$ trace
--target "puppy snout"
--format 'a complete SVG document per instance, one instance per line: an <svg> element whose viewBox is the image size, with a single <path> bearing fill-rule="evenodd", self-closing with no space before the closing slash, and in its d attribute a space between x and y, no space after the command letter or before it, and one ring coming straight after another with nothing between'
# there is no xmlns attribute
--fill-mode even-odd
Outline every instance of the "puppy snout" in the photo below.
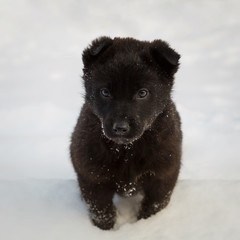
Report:
<svg viewBox="0 0 240 240"><path fill-rule="evenodd" d="M121 136L125 135L129 132L130 128L129 124L127 124L129 123L124 121L122 122L116 122L114 123L112 128L113 132L117 135L121 135Z"/></svg>

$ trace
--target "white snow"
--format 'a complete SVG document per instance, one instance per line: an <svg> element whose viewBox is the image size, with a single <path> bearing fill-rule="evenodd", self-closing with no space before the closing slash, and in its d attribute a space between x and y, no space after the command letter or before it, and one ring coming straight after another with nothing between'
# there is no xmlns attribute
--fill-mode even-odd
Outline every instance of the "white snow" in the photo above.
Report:
<svg viewBox="0 0 240 240"><path fill-rule="evenodd" d="M207 239L219 240L234 239L239 239L239 218L240 210L239 206L240 196L240 192L235 190L240 188L240 181L209 180L205 181L199 180L180 180L172 196L172 200L166 209L149 219L136 222L136 213L138 206L139 196L128 199L127 200L116 196L115 201L119 211L118 216L118 221L114 229L110 231L102 231L95 227L90 223L85 205L80 199L79 189L76 181L70 180L26 180L22 181L0 181L0 197L1 201L0 208L0 220L1 226L0 239L32 239L36 240L41 239L66 239L70 240L79 239L120 239L125 238L130 239L167 239L171 240L180 239L198 240Z"/></svg>
<svg viewBox="0 0 240 240"><path fill-rule="evenodd" d="M236 0L223 1L155 0L146 1L140 0L122 1L46 0L33 1L21 0L0 0L0 182L0 239L109 239L213 239L239 239L240 233L239 226L240 163L239 159L240 129L240 43L240 2ZM138 207L133 198L126 202L118 198L114 199L120 208L117 227L114 231L104 232L92 226L88 218L85 206L79 199L79 192L75 180L75 175L70 161L68 149L71 134L83 101L83 86L81 82L82 66L81 58L82 50L96 37L101 35L125 37L129 36L143 40L164 39L182 55L180 69L176 76L176 82L173 95L182 118L184 135L183 154L183 163L179 182L169 206L159 214L147 220L134 223L134 213Z"/></svg>

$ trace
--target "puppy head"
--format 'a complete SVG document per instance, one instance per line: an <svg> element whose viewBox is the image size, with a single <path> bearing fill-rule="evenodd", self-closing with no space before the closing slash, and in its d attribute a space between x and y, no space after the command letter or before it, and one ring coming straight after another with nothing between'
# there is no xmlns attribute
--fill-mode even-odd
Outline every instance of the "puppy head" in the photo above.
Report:
<svg viewBox="0 0 240 240"><path fill-rule="evenodd" d="M86 92L86 101L100 120L102 124L103 131L107 138L119 144L126 144L134 141L140 138L146 130L150 128L157 116L161 114L170 98L170 94L173 83L174 75L178 68L180 55L170 48L168 44L160 40L156 40L152 42L140 41L130 38L114 38L102 37L93 41L91 45L83 51L84 74L83 76Z"/></svg>

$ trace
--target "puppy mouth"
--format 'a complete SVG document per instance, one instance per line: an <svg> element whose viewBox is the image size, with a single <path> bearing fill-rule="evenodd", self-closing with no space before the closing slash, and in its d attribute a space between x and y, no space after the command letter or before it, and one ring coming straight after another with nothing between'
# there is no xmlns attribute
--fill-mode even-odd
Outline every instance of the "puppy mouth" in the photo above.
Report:
<svg viewBox="0 0 240 240"><path fill-rule="evenodd" d="M140 134L140 136L128 137L124 136L126 137L122 136L109 136L103 131L104 136L111 141L112 141L117 144L122 145L130 145L134 142L138 140L141 136Z"/></svg>
<svg viewBox="0 0 240 240"><path fill-rule="evenodd" d="M109 138L110 140L118 144L125 145L131 144L139 138L128 138L120 137L116 137L114 138Z"/></svg>

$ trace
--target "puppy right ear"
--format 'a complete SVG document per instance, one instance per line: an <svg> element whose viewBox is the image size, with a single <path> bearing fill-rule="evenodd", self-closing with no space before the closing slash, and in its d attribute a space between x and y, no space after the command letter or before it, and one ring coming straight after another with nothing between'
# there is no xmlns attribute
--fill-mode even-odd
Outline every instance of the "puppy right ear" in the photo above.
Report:
<svg viewBox="0 0 240 240"><path fill-rule="evenodd" d="M83 51L82 58L84 66L84 68L88 68L105 50L111 45L112 45L113 41L111 38L103 36L92 41L92 43Z"/></svg>
<svg viewBox="0 0 240 240"><path fill-rule="evenodd" d="M177 71L179 66L179 62L180 56L175 50L170 47L168 43L161 40L156 40L151 43L150 51L153 58L160 68L164 71L170 76L172 77Z"/></svg>

